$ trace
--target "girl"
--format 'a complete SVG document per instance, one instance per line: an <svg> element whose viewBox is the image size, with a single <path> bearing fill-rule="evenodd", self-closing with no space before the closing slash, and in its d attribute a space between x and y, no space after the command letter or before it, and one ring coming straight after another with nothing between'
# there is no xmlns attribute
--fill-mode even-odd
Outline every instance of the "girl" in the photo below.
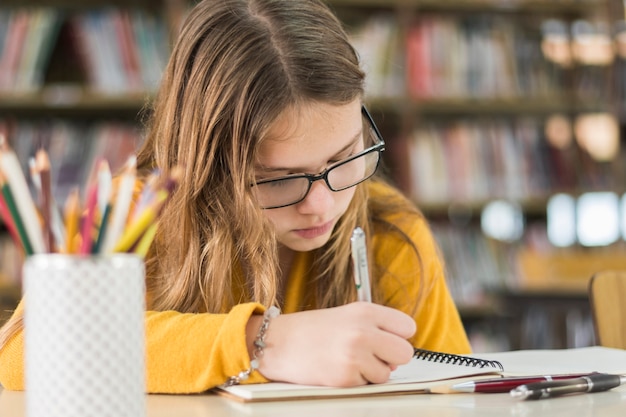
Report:
<svg viewBox="0 0 626 417"><path fill-rule="evenodd" d="M320 0L204 0L192 10L181 30L162 80L146 139L138 155L138 167L144 181L155 167L167 175L175 165L185 168L183 176L160 218L158 233L146 259L147 307L147 391L165 393L200 392L221 384L273 381L341 386L385 382L393 368L411 359L413 346L454 353L469 353L470 347L446 285L443 265L425 219L407 199L374 175L385 145L363 104L364 73L340 23ZM21 310L19 306L0 336L0 381L7 389L23 388ZM374 303L357 302L349 238L357 225L367 234ZM277 315L269 306L278 306L283 314Z"/></svg>

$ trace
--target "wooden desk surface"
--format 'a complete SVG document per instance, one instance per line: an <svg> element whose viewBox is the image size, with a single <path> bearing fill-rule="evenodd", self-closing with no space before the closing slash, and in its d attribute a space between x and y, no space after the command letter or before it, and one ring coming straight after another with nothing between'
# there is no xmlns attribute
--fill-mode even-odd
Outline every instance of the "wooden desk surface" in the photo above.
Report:
<svg viewBox="0 0 626 417"><path fill-rule="evenodd" d="M413 416L428 417L438 417L477 416L484 417L529 416L569 417L576 416L612 417L624 416L626 408L626 385L609 391L600 393L575 395L536 401L521 401L513 399L507 394L429 394L342 399L271 402L246 404L209 394L176 396L170 395L147 395L147 417L226 417L230 416L303 417L340 417L379 416L392 415L396 417ZM0 416L25 417L25 397L23 392L2 391L0 387Z"/></svg>

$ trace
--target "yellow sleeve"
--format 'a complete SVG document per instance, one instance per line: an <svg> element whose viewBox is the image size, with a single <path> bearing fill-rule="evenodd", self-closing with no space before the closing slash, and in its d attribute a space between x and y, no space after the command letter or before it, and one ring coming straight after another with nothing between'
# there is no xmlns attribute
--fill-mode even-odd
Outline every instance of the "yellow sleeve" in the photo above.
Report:
<svg viewBox="0 0 626 417"><path fill-rule="evenodd" d="M249 368L250 360L247 349L245 332L247 321L252 314L263 313L263 306L253 303L236 305L228 314L184 314L173 311L147 313L146 330L147 339L146 346L147 391L151 393L193 393L205 391L223 383L230 376L234 376ZM256 371L245 383L268 382Z"/></svg>
<svg viewBox="0 0 626 417"><path fill-rule="evenodd" d="M148 393L190 393L203 392L224 382L230 376L234 376L250 367L250 359L247 350L245 328L251 314L260 314L264 310L261 305L252 303L236 305L228 314L185 314L173 311L146 313L146 387ZM23 361L24 343L23 332L19 331L8 342L0 352L0 383L7 390L24 390L24 370ZM256 371L245 383L268 382Z"/></svg>
<svg viewBox="0 0 626 417"><path fill-rule="evenodd" d="M388 231L375 233L373 240L373 247L376 263L381 270L378 286L378 290L384 304L398 309L414 317L417 327L417 331L410 341L416 347L449 353L464 354L472 351L457 309L447 286L442 261L434 239L425 219L409 214L415 221L411 222L401 221L401 229L417 248L417 254L410 244L396 232Z"/></svg>
<svg viewBox="0 0 626 417"><path fill-rule="evenodd" d="M24 390L24 385L23 347L24 346L22 330L11 337L0 351L0 383L6 390ZM23 314L23 300L19 304L13 314L12 320Z"/></svg>

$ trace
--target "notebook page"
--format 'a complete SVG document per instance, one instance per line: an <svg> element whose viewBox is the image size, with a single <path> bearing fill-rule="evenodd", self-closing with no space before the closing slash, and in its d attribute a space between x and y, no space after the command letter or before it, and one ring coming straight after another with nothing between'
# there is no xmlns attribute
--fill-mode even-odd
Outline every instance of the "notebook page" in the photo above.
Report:
<svg viewBox="0 0 626 417"><path fill-rule="evenodd" d="M500 361L505 369L504 376L560 374L600 372L626 374L626 350L595 346L590 347L567 349L526 350L494 353L486 353L476 354L477 357Z"/></svg>

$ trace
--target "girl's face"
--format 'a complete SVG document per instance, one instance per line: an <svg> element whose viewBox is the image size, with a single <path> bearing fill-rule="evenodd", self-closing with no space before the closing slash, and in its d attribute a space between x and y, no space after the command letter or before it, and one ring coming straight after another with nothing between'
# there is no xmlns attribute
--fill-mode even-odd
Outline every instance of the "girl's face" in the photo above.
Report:
<svg viewBox="0 0 626 417"><path fill-rule="evenodd" d="M255 168L257 181L293 174L320 174L330 165L364 150L360 99L344 105L333 105L315 102L285 111L271 127L267 140L260 143L259 158ZM263 210L275 228L279 243L294 251L308 251L321 247L328 241L333 230L338 221L348 208L355 191L354 187L337 192L331 191L323 179L313 182L306 197L298 203L286 207Z"/></svg>

